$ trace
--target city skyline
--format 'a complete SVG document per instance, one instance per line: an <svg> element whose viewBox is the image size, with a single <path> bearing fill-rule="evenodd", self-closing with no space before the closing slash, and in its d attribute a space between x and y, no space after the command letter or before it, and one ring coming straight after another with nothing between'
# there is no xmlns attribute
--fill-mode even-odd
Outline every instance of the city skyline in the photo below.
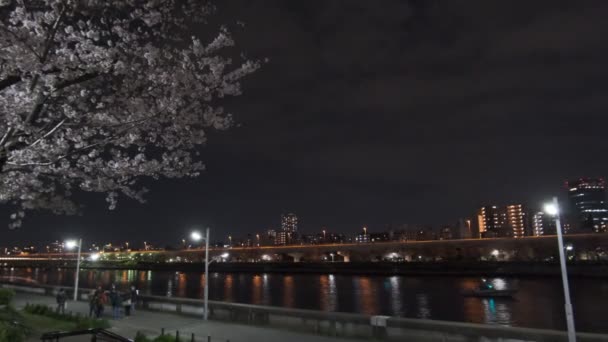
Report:
<svg viewBox="0 0 608 342"><path fill-rule="evenodd" d="M556 234L555 219L542 210L547 202L532 204L520 202L512 202L500 205L488 201L471 215L463 214L457 219L439 224L403 222L389 222L374 226L364 223L350 227L346 230L336 230L327 226L302 228L299 224L300 218L295 212L281 213L278 225L242 232L216 228L211 239L213 243L228 246L256 246L354 242L359 243L399 239L392 234L402 234L406 240L440 240L463 239L515 238ZM567 197L559 204L565 234L594 233L608 233L608 207L606 203L606 183L604 178L590 178L586 177L564 182L562 197ZM199 226L192 229L171 229L171 231L184 231L181 236L165 235L162 240L121 238L117 240L96 240L86 242L99 250L106 247L112 249L117 247L129 249L129 241L135 241L130 247L137 249L150 247L176 249L193 247L187 236L193 231L197 231ZM36 245L39 250L44 252L46 243L46 251L62 249L61 245L65 239L57 238L49 243L48 239L42 246L36 239L20 243L27 248ZM7 252L10 246L0 246ZM71 233L67 236L72 239L75 235Z"/></svg>

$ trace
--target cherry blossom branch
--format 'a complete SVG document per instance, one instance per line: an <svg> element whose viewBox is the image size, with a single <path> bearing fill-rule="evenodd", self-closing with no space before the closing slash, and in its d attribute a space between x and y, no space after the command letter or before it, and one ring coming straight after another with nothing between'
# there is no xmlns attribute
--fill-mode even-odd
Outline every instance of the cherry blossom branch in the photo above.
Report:
<svg viewBox="0 0 608 342"><path fill-rule="evenodd" d="M0 81L0 91L13 85L21 81L21 77L17 75L8 75L7 77L1 80Z"/></svg>

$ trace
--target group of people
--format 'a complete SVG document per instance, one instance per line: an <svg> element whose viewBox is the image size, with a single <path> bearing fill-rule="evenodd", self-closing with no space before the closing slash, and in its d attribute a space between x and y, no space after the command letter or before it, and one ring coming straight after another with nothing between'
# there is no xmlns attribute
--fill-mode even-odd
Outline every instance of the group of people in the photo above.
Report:
<svg viewBox="0 0 608 342"><path fill-rule="evenodd" d="M130 290L125 292L121 292L117 290L114 284L107 290L103 290L101 286L91 292L89 296L89 316L99 318L103 315L105 306L112 306L112 316L114 319L118 319L122 317L122 313L123 311L125 316L129 316L134 313L139 293L135 286L131 286Z"/></svg>
<svg viewBox="0 0 608 342"><path fill-rule="evenodd" d="M103 290L101 286L94 290L89 294L89 317L94 317L99 318L103 315L105 306L110 305L112 308L112 316L115 320L121 318L123 311L125 316L129 316L134 313L139 294L139 290L135 286L131 286L129 291L123 292L119 292L114 284L107 290ZM57 307L56 311L59 313L65 313L67 294L63 288L58 291L56 297Z"/></svg>

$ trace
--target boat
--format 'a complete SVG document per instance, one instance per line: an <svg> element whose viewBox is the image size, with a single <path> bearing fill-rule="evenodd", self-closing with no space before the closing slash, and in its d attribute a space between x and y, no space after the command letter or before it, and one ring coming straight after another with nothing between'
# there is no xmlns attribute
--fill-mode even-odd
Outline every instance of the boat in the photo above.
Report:
<svg viewBox="0 0 608 342"><path fill-rule="evenodd" d="M463 291L462 293L464 296L471 297L505 297L509 298L514 296L518 290L514 289L507 289L499 290L492 288L486 288L484 289L480 288L475 289L468 289Z"/></svg>

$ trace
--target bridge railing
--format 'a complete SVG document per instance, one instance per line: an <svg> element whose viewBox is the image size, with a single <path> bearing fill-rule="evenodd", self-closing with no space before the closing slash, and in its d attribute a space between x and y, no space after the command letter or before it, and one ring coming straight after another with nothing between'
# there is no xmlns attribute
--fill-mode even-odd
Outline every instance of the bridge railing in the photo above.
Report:
<svg viewBox="0 0 608 342"><path fill-rule="evenodd" d="M209 319L227 321L323 335L353 338L371 338L396 341L517 341L567 341L566 331L538 329L469 323L404 318L384 316L373 316L361 314L331 312L256 305L213 301L209 301ZM139 309L172 313L203 318L204 300L195 299L141 295L138 304ZM39 286L6 284L0 284L0 287L11 288L17 291L41 295L54 295L60 287L44 285ZM578 332L576 337L578 342L608 342L608 335ZM80 299L85 300L90 290L84 289Z"/></svg>

